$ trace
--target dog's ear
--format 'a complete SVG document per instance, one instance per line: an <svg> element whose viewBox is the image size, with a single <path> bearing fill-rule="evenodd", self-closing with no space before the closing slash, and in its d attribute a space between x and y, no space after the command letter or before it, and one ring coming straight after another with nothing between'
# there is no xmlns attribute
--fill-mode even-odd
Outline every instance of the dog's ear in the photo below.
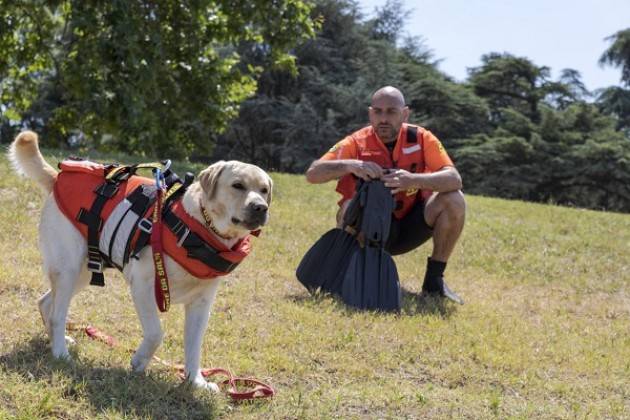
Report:
<svg viewBox="0 0 630 420"><path fill-rule="evenodd" d="M222 172L226 166L226 161L218 161L207 168L200 173L198 178L202 188L206 194L208 199L212 199L215 193L217 182Z"/></svg>
<svg viewBox="0 0 630 420"><path fill-rule="evenodd" d="M267 198L267 205L270 205L272 201L273 182L273 181L270 176L267 176L269 184Z"/></svg>

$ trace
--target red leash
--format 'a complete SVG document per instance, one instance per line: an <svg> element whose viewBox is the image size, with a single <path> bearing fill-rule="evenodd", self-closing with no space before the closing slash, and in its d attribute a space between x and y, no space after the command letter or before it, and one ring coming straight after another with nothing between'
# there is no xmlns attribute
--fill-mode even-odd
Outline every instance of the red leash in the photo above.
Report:
<svg viewBox="0 0 630 420"><path fill-rule="evenodd" d="M222 368L204 368L200 371L205 378L217 375L222 375L228 378L217 384L235 401L241 401L272 397L276 394L274 388L267 384L254 378L249 378L235 377L229 370ZM89 325L85 327L82 327L69 321L66 328L70 331L78 331L83 330L88 337L102 342L111 347L115 347L117 344L114 338ZM154 360L167 367L176 370L179 377L183 380L185 379L185 370L184 365L171 363L156 356L152 356ZM129 354L134 352L128 349ZM244 390L239 390L239 387L244 388Z"/></svg>

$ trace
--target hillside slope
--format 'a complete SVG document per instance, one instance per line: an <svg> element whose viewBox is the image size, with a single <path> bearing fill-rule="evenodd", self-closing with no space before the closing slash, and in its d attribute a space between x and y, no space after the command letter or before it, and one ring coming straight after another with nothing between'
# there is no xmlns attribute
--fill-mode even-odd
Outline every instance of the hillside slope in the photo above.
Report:
<svg viewBox="0 0 630 420"><path fill-rule="evenodd" d="M116 337L121 345L113 350L73 332L79 344L74 349L75 361L69 364L52 360L35 301L44 292L37 243L37 224L42 197L33 182L13 175L4 156L0 164L0 418L194 418L199 416L245 418L490 418L630 418L630 216L470 196L465 231L447 270L447 282L467 301L463 307L418 297L430 244L396 260L405 292L401 315L356 312L328 297L310 297L295 279L294 270L306 249L333 224L336 198L333 184L311 186L301 176L274 174L275 187L270 224L254 242L254 253L221 286L204 342L202 359L204 366L223 366L242 376L255 376L273 384L278 392L275 400L235 406L222 396L214 397L181 385L169 369L153 364L146 377L130 374L128 348L136 348L142 336L125 284L117 272L108 272L106 289L90 287L75 298L71 307L72 320L92 323ZM183 359L183 310L175 306L162 320L167 336L157 355L176 362Z"/></svg>

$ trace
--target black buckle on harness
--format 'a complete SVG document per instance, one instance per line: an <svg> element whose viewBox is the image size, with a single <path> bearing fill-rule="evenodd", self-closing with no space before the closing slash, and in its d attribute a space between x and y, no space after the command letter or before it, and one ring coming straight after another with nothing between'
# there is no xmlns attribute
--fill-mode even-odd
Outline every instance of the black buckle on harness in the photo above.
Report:
<svg viewBox="0 0 630 420"><path fill-rule="evenodd" d="M98 246L92 246L88 245L88 258L87 267L88 271L92 273L90 284L96 286L104 287L105 283L104 282L103 267L104 269L103 263Z"/></svg>
<svg viewBox="0 0 630 420"><path fill-rule="evenodd" d="M177 219L177 223L173 226L172 225L171 230L173 233L178 239L176 246L181 247L186 239L187 239L190 233L190 229L179 219Z"/></svg>
<svg viewBox="0 0 630 420"><path fill-rule="evenodd" d="M188 229L184 223L179 219L178 218L176 223L171 229L174 234L179 237L179 235L183 228L188 230Z"/></svg>
<svg viewBox="0 0 630 420"><path fill-rule="evenodd" d="M190 229L187 227L185 227L185 231L184 233L179 239L176 245L180 248L190 233Z"/></svg>
<svg viewBox="0 0 630 420"><path fill-rule="evenodd" d="M147 234L151 234L152 230L152 222L146 218L141 218L143 219L140 219L137 226L141 231L147 233Z"/></svg>
<svg viewBox="0 0 630 420"><path fill-rule="evenodd" d="M88 264L91 262L94 269L100 271L98 272L102 271L102 263L101 254L98 246L94 246L88 245ZM90 271L94 271L95 270L90 270Z"/></svg>
<svg viewBox="0 0 630 420"><path fill-rule="evenodd" d="M115 183L105 182L96 188L94 191L97 194L104 197L109 198L113 197L117 192L118 190L118 185Z"/></svg>
<svg viewBox="0 0 630 420"><path fill-rule="evenodd" d="M89 271L95 273L102 273L103 269L103 265L102 262L98 261L94 261L88 260L87 266L88 270Z"/></svg>

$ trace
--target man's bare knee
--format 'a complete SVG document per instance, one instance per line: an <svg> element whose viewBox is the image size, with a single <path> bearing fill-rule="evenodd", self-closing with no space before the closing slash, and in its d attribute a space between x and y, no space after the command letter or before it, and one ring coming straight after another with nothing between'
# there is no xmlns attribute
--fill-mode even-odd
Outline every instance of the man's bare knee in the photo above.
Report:
<svg viewBox="0 0 630 420"><path fill-rule="evenodd" d="M451 216L459 218L464 217L466 212L466 204L465 199L463 193L459 190L445 193L440 193L440 197L443 201L444 206Z"/></svg>
<svg viewBox="0 0 630 420"><path fill-rule="evenodd" d="M450 220L455 221L464 219L466 207L464 196L462 192L458 190L458 191L434 193L429 199L425 207L425 220L429 226L434 227L438 217L442 217L446 220Z"/></svg>

